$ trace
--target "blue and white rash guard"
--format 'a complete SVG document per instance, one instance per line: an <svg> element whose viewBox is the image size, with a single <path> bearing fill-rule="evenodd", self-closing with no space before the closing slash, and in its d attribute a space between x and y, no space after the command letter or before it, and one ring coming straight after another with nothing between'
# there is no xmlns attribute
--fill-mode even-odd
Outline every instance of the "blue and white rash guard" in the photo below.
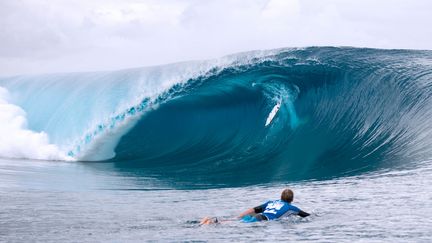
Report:
<svg viewBox="0 0 432 243"><path fill-rule="evenodd" d="M309 215L298 208L285 201L281 200L271 200L273 201L268 201L265 203L259 206L254 208L255 213L260 213L265 216L268 220L271 220L279 218L283 216L296 215L298 215L302 217L305 217Z"/></svg>

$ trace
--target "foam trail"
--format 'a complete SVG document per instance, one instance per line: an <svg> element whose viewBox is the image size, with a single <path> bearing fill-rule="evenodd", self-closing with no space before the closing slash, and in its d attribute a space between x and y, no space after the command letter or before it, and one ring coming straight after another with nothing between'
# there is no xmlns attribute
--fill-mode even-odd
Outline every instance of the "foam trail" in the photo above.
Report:
<svg viewBox="0 0 432 243"><path fill-rule="evenodd" d="M295 107L292 101L288 100L287 105L287 109L290 115L290 123L291 129L294 129L298 127L299 125L299 119L296 113L295 108Z"/></svg>
<svg viewBox="0 0 432 243"><path fill-rule="evenodd" d="M56 145L50 144L48 135L43 132L35 132L28 129L27 124L26 112L18 106L10 103L9 93L5 88L1 87L0 88L0 157L14 158L18 159L29 158L34 159L57 160L74 160L70 157L65 155Z"/></svg>

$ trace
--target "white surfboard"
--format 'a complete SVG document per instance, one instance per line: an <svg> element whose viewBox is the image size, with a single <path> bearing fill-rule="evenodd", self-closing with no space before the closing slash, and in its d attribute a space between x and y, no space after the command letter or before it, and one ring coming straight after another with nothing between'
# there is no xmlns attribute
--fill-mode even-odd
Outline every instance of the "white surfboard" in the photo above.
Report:
<svg viewBox="0 0 432 243"><path fill-rule="evenodd" d="M280 100L273 108L269 114L269 116L268 116L266 121L265 126L268 126L272 121L275 116L279 110L281 105L281 104Z"/></svg>

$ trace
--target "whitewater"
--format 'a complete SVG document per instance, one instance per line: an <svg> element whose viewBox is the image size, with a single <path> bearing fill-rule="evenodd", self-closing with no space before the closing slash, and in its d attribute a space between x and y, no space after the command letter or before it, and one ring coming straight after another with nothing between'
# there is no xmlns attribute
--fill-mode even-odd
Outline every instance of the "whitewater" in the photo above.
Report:
<svg viewBox="0 0 432 243"><path fill-rule="evenodd" d="M432 179L432 89L432 52L419 50L390 50L344 47L308 47L246 52L212 60L186 62L150 67L98 72L46 74L0 77L0 225L0 241L71 241L78 234L84 242L112 240L127 241L177 240L248 241L264 237L264 231L274 236L267 239L337 242L411 240L415 242L428 242L432 237L430 233L432 210L429 202L432 196L428 186ZM291 219L251 226L234 223L227 225L200 227L196 223L202 217L210 215L227 217L274 197L286 186L292 187L298 197L294 201L313 215L308 219Z"/></svg>

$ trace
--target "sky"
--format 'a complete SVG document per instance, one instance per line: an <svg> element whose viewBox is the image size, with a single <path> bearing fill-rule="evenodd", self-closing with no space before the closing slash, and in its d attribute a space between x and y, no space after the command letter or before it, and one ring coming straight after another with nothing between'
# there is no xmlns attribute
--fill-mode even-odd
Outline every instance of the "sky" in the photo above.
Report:
<svg viewBox="0 0 432 243"><path fill-rule="evenodd" d="M230 0L56 0L0 0L0 76L27 74L108 70L155 65L190 60L211 59L238 52L286 47L325 46L348 46L381 48L432 49L432 1L427 0Z"/></svg>

